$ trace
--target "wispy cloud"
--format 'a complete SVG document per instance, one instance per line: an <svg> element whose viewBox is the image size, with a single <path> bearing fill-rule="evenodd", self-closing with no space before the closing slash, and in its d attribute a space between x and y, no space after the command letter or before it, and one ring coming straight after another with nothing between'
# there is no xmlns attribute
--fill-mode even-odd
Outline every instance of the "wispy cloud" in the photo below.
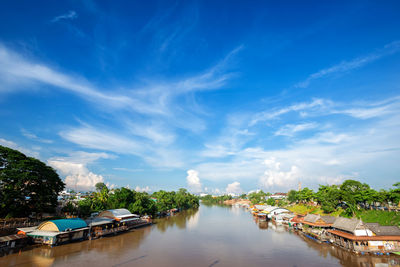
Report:
<svg viewBox="0 0 400 267"><path fill-rule="evenodd" d="M23 147L12 141L1 138L0 139L0 145L13 149L17 150L23 153L28 156L32 157L39 158L39 152L32 149L27 148Z"/></svg>
<svg viewBox="0 0 400 267"><path fill-rule="evenodd" d="M78 15L75 11L71 10L69 11L68 12L58 16L54 17L51 21L53 23L58 22L62 20L73 20L77 18L78 16Z"/></svg>
<svg viewBox="0 0 400 267"><path fill-rule="evenodd" d="M53 141L48 139L41 138L34 134L23 128L21 130L22 135L32 140L37 141L43 143L49 144L53 143Z"/></svg>
<svg viewBox="0 0 400 267"><path fill-rule="evenodd" d="M282 127L277 131L276 130L275 135L289 136L294 136L296 133L309 130L311 129L315 129L318 125L317 123L311 122L310 123L292 124L288 124Z"/></svg>
<svg viewBox="0 0 400 267"><path fill-rule="evenodd" d="M400 51L400 41L395 41L386 45L381 49L377 50L377 51L370 54L353 59L349 61L343 61L340 63L331 67L324 69L312 74L305 80L296 84L295 87L301 88L305 88L309 86L312 81L326 77L333 74L339 73L343 73L362 67L379 59L386 56L396 53Z"/></svg>
<svg viewBox="0 0 400 267"><path fill-rule="evenodd" d="M322 112L326 109L330 108L332 106L332 102L330 100L322 99L316 99L311 100L311 102L304 102L291 105L287 107L282 108L273 110L269 110L257 113L254 115L249 124L251 127L258 123L271 120L278 118L283 115L292 112L305 112L304 115L307 112Z"/></svg>

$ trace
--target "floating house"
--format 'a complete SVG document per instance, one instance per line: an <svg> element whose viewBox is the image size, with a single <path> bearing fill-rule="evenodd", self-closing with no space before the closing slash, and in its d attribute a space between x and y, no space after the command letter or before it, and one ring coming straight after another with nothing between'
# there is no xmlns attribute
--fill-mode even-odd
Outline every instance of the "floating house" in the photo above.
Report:
<svg viewBox="0 0 400 267"><path fill-rule="evenodd" d="M52 220L44 222L39 225L36 230L26 232L26 235L32 238L35 243L46 244L53 246L74 241L86 239L88 234L89 230L88 226L84 220L76 218L72 219L68 219Z"/></svg>
<svg viewBox="0 0 400 267"><path fill-rule="evenodd" d="M127 230L136 226L142 223L142 221L139 216L140 215L132 214L129 210L125 209L109 209L111 210L101 211L97 217L110 219L115 220L114 227L119 228L119 230L117 231Z"/></svg>
<svg viewBox="0 0 400 267"><path fill-rule="evenodd" d="M363 253L367 252L372 253L383 253L396 252L400 251L400 229L396 226L382 226L377 223L367 224L358 219L349 219L340 217L332 224L333 229L328 231L330 234L330 241L335 244L346 249L356 252Z"/></svg>
<svg viewBox="0 0 400 267"><path fill-rule="evenodd" d="M115 223L115 220L109 218L101 217L94 217L96 218L91 218L85 221L90 229L89 236L90 239L94 239L114 233L115 233L122 230L127 230L126 226L125 229L118 229L118 227L114 227Z"/></svg>
<svg viewBox="0 0 400 267"><path fill-rule="evenodd" d="M333 224L336 220L336 217L330 216L322 216L318 214L307 214L304 218L302 222L302 226L303 232L309 235L318 240L326 241L329 237L326 232L327 230L332 228Z"/></svg>
<svg viewBox="0 0 400 267"><path fill-rule="evenodd" d="M272 207L274 208L270 208L266 211L268 211L268 216L267 214L268 219L272 219L272 216L283 213L291 213L288 209L277 207Z"/></svg>

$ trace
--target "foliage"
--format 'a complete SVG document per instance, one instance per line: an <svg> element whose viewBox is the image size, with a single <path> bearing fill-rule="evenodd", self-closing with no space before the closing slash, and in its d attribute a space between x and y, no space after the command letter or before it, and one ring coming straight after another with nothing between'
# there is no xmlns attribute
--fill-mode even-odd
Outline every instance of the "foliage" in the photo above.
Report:
<svg viewBox="0 0 400 267"><path fill-rule="evenodd" d="M100 183L96 183L95 187L98 192L99 190L99 192L103 190L104 187L105 189L106 185L102 182L98 182Z"/></svg>
<svg viewBox="0 0 400 267"><path fill-rule="evenodd" d="M45 212L53 212L57 204L57 199L58 193L64 189L64 184L54 169L46 165L42 162L34 158L25 156L23 153L0 145L0 217L24 217L34 212L38 214Z"/></svg>
<svg viewBox="0 0 400 267"><path fill-rule="evenodd" d="M138 192L125 188L121 188L111 191L105 186L99 186L100 191L92 193L90 197L78 203L78 209L81 216L89 216L91 213L109 209L125 208L134 214L145 215L150 215L154 216L158 212L163 212L174 208L185 209L193 208L199 206L199 199L195 196L187 192L186 189L181 189L177 192L168 192L161 190L152 194L152 196L145 192ZM151 197L156 198L156 202L151 199Z"/></svg>
<svg viewBox="0 0 400 267"><path fill-rule="evenodd" d="M247 195L248 198L251 202L253 204L265 203L266 202L265 197L271 195L268 193L266 193L261 190L257 192L253 192Z"/></svg>
<svg viewBox="0 0 400 267"><path fill-rule="evenodd" d="M376 222L381 224L382 225L395 225L400 226L400 216L397 212L391 211L392 212L387 211L377 210L364 210L359 215L364 222Z"/></svg>
<svg viewBox="0 0 400 267"><path fill-rule="evenodd" d="M225 195L213 197L212 195L207 195L203 197L201 197L202 202L208 204L223 204L223 202L227 200L231 200L232 198L233 197L229 195Z"/></svg>
<svg viewBox="0 0 400 267"><path fill-rule="evenodd" d="M269 198L268 200L267 198L266 204L273 206L275 206L276 203L274 199L273 198Z"/></svg>

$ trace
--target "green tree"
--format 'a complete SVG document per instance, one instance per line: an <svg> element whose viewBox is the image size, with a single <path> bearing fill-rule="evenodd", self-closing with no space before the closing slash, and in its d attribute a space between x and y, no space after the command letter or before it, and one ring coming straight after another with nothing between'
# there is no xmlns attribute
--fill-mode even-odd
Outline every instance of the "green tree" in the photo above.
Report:
<svg viewBox="0 0 400 267"><path fill-rule="evenodd" d="M273 206L275 206L276 202L273 198L268 198L266 202L266 204Z"/></svg>
<svg viewBox="0 0 400 267"><path fill-rule="evenodd" d="M293 203L299 200L298 191L294 190L290 190L288 193L288 201L292 203Z"/></svg>
<svg viewBox="0 0 400 267"><path fill-rule="evenodd" d="M42 162L34 158L25 156L23 153L0 145L0 217L19 217L26 216L33 212L40 214L44 212L53 212L57 204L57 195L63 190L65 185L59 177L55 170Z"/></svg>
<svg viewBox="0 0 400 267"><path fill-rule="evenodd" d="M339 188L335 185L320 185L318 191L315 195L316 198L322 209L325 213L330 213L336 210L337 205L340 203L341 199L341 193Z"/></svg>
<svg viewBox="0 0 400 267"><path fill-rule="evenodd" d="M98 182L100 183L96 183L95 187L98 192L100 192L104 189L102 188L108 187L102 182Z"/></svg>
<svg viewBox="0 0 400 267"><path fill-rule="evenodd" d="M311 201L313 199L314 195L314 191L306 187L300 191L298 192L298 196L299 200L305 203Z"/></svg>

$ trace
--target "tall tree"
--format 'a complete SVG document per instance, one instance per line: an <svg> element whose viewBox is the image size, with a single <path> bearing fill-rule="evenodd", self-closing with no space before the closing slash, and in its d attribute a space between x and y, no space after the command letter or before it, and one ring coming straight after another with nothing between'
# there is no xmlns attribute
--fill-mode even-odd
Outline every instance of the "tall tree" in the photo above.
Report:
<svg viewBox="0 0 400 267"><path fill-rule="evenodd" d="M55 170L42 162L34 158L25 156L23 153L0 145L0 217L21 217L26 216L33 212L40 214L44 212L52 212L57 205L57 199L58 193L62 191L65 185L59 177Z"/></svg>

